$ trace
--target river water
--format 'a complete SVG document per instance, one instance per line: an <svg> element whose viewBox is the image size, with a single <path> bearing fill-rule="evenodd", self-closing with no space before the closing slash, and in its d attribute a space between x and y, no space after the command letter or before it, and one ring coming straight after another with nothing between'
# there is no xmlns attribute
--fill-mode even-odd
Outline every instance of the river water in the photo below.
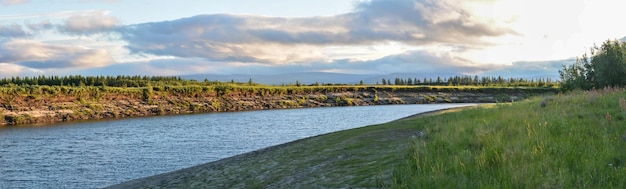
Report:
<svg viewBox="0 0 626 189"><path fill-rule="evenodd" d="M291 141L331 132L387 122L422 112L474 104L432 104L430 105L396 105L293 109L163 116L99 121L67 123L43 126L0 127L0 189L9 188L99 188L133 179L176 170Z"/></svg>

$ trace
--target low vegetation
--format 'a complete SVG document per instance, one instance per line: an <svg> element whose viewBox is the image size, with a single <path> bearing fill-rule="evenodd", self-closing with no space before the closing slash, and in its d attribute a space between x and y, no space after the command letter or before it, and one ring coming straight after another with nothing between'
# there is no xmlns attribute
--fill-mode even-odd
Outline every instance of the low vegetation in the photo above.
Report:
<svg viewBox="0 0 626 189"><path fill-rule="evenodd" d="M544 108L539 105L543 98L538 97L531 100L510 104L499 104L490 108L476 108L464 111L416 119L408 123L414 130L423 130L425 137L414 140L410 152L406 158L406 166L395 168L392 188L626 188L626 108L625 91L621 89L607 88L601 90L575 92L549 97Z"/></svg>

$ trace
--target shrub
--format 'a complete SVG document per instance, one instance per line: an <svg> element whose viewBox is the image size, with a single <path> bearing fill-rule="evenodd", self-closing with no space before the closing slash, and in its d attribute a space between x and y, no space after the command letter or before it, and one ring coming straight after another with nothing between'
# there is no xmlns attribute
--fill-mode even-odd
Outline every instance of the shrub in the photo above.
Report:
<svg viewBox="0 0 626 189"><path fill-rule="evenodd" d="M20 124L25 123L26 117L22 115L5 115L4 118L6 123L9 124Z"/></svg>
<svg viewBox="0 0 626 189"><path fill-rule="evenodd" d="M151 86L147 86L142 89L142 99L148 103L148 104L152 104L153 87Z"/></svg>

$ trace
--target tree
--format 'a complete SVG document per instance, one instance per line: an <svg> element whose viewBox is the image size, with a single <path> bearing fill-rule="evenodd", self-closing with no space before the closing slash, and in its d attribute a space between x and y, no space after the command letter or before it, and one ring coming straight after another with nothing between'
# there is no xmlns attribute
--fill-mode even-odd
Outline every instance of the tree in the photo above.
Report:
<svg viewBox="0 0 626 189"><path fill-rule="evenodd" d="M610 41L611 40L604 42L600 48L596 47L594 52L592 49L592 53L591 66L593 71L594 77L591 78L596 80L592 81L597 87L613 86L617 86L622 87L626 84L626 64L625 60L626 50L626 42L619 42L618 40Z"/></svg>
<svg viewBox="0 0 626 189"><path fill-rule="evenodd" d="M143 89L142 90L142 94L143 100L147 102L148 104L152 104L153 103L152 99L153 91L153 87L149 84Z"/></svg>
<svg viewBox="0 0 626 189"><path fill-rule="evenodd" d="M583 65L588 63L582 59L586 59L586 54L581 58L577 58L576 63L572 65L568 66L562 65L562 70L559 70L560 77L561 81L561 88L565 90L582 89L587 90L592 88L592 85L587 75L588 70Z"/></svg>
<svg viewBox="0 0 626 189"><path fill-rule="evenodd" d="M576 60L575 64L567 66L563 65L563 69L559 71L561 79L561 85L564 90L581 89L601 88L609 86L612 87L624 87L626 84L626 42L621 42L617 40L607 40L599 47L595 46L590 49L590 56L587 56L587 52Z"/></svg>
<svg viewBox="0 0 626 189"><path fill-rule="evenodd" d="M476 74L473 80L473 84L475 85L478 85L479 83L479 79L477 75Z"/></svg>

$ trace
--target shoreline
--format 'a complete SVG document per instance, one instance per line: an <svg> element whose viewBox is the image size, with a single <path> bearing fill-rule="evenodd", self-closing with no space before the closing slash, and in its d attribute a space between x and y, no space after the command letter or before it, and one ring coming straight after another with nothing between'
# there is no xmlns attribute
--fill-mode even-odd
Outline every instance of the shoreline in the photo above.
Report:
<svg viewBox="0 0 626 189"><path fill-rule="evenodd" d="M167 117L172 116L191 115L200 114L223 113L229 113L242 112L255 111L278 110L287 110L315 108L325 108L342 107L346 106L318 106L316 107L289 107L285 108L263 109L254 109L234 111L221 111L213 112L209 111L203 112L194 112L182 113L170 114L148 115L144 115L124 117L101 118L93 119L81 119L68 121L46 122L39 122L24 124L18 124L14 125L10 124L0 124L0 128L23 127L43 127L60 125L69 124L90 122L107 121L111 121L129 119L134 119L154 117ZM456 103L427 103L422 105L447 104L491 104L488 103L462 102ZM375 104L353 105L354 106L381 106L404 105L410 105L412 104ZM422 113L411 115L406 117L397 119L391 121L396 121L402 119L407 118L421 114ZM440 111L438 110L433 110L433 112Z"/></svg>
<svg viewBox="0 0 626 189"><path fill-rule="evenodd" d="M363 90L328 92L318 91L271 95L232 92L225 96L218 96L212 93L201 93L194 95L179 94L162 91L154 91L147 100L139 94L124 95L113 92L98 92L98 95L74 95L60 94L51 96L13 95L0 107L0 126L42 125L87 120L99 120L166 115L177 115L199 113L222 112L232 112L258 110L283 109L348 106L415 104L466 103L489 103L518 101L533 95L539 95L544 93L528 93L522 90L511 89L494 92L465 91L445 92L432 91L423 92L400 90L377 90L373 88Z"/></svg>
<svg viewBox="0 0 626 189"><path fill-rule="evenodd" d="M347 132L354 130L359 130L367 128L372 128L381 125L413 119L426 116L431 116L453 111L459 111L467 108L480 106L480 104L474 105L442 109L423 112L412 115L385 123L365 126L358 128L339 131L318 135L296 140L289 142L268 147L241 154L194 166L168 172L131 180L105 187L109 189L126 188L167 188L184 186L185 181L194 180L201 180L207 178L198 178L198 175L205 175L209 172L209 175L221 173L225 167L233 167L241 169L248 167L242 164L254 163L263 161L264 157L270 156L287 152L291 149L297 149L304 144L329 136ZM209 186L215 186L210 183L215 182L210 180L206 184L210 184ZM296 183L282 183L287 185L298 184ZM230 182L227 180L220 180L223 182ZM239 175L230 175L236 177Z"/></svg>

